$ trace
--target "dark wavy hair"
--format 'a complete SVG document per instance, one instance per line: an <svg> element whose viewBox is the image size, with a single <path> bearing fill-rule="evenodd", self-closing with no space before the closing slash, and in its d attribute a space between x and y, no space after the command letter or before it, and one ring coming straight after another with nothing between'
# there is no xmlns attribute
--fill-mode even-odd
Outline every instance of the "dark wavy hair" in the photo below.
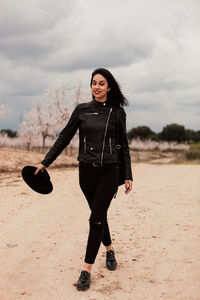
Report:
<svg viewBox="0 0 200 300"><path fill-rule="evenodd" d="M92 75L90 83L90 87L92 87L92 85L93 77L97 74L103 75L102 76L106 79L108 83L108 87L111 88L107 95L107 102L114 106L126 106L128 105L128 101L121 91L119 84L117 82L111 72L104 68L96 68L92 73ZM94 100L94 96L92 94L92 96Z"/></svg>

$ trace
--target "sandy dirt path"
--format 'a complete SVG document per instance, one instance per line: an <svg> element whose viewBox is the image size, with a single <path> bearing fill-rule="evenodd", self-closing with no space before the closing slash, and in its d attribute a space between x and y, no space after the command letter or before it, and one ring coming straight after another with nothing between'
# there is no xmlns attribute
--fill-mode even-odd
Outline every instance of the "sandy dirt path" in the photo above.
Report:
<svg viewBox="0 0 200 300"><path fill-rule="evenodd" d="M89 209L78 184L78 169L48 169L55 188L50 195L40 195L32 191L22 180L19 174L6 174L0 176L0 231L1 235L0 246L1 267L0 280L0 300L28 299L33 300L102 300L106 299L135 300L155 300L159 299L180 300L200 300L200 294L200 167L196 165L155 165L139 163L133 164L134 184L134 191L127 196L120 187L117 198L113 200L109 209L108 216L114 246L118 263L118 269L113 272L105 269L105 251L102 244L92 271L92 279L91 288L85 292L78 292L73 284L77 281L84 257L88 231Z"/></svg>

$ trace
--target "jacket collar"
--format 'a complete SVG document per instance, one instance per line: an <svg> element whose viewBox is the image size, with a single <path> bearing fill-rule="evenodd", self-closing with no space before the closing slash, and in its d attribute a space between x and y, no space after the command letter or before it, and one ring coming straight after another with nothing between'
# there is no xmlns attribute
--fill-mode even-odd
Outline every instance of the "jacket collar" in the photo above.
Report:
<svg viewBox="0 0 200 300"><path fill-rule="evenodd" d="M93 98L91 102L98 107L105 107L109 105L107 101L103 102L100 102L94 99Z"/></svg>

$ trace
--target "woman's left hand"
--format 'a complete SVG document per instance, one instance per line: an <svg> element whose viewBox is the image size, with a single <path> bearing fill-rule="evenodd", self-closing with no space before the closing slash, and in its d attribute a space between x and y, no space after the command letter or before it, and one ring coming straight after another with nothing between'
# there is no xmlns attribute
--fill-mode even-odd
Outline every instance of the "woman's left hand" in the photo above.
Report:
<svg viewBox="0 0 200 300"><path fill-rule="evenodd" d="M132 189L132 180L125 180L125 190L126 188L125 193L128 194Z"/></svg>

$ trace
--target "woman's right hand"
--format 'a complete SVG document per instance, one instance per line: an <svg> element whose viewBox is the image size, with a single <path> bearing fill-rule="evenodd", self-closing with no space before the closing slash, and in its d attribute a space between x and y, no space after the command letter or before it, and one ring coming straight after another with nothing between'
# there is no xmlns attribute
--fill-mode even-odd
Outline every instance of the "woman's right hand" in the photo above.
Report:
<svg viewBox="0 0 200 300"><path fill-rule="evenodd" d="M40 171L44 172L42 171L46 168L43 164L39 163L40 164L36 164L35 167L37 168L35 172L34 171L34 175L37 175L39 172Z"/></svg>

